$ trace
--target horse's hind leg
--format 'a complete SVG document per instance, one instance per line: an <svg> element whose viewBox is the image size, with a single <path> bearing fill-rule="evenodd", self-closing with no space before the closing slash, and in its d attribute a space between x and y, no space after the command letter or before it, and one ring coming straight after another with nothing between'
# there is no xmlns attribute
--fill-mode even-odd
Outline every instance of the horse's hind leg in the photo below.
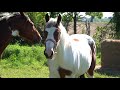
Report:
<svg viewBox="0 0 120 90"><path fill-rule="evenodd" d="M92 60L91 65L89 69L87 74L88 78L93 78L94 76L94 71L96 63L96 45L95 47L94 43L90 43L92 44L89 44L91 48L92 52Z"/></svg>

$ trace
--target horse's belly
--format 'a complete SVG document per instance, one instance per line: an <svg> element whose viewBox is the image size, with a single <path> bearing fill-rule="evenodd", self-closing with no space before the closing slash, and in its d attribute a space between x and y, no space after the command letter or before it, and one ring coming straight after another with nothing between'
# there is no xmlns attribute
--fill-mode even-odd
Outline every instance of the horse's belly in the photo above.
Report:
<svg viewBox="0 0 120 90"><path fill-rule="evenodd" d="M75 74L80 76L81 75L88 71L88 70L90 67L92 59L91 50L89 46L90 45L85 44L81 46L80 44L80 46L77 50L76 48L76 52L75 50L73 56L74 54L74 59L73 57L74 61L74 66Z"/></svg>
<svg viewBox="0 0 120 90"><path fill-rule="evenodd" d="M90 58L82 58L84 59L79 59L75 64L74 69L75 67L75 75L78 75L79 76L87 72L90 67L92 59Z"/></svg>

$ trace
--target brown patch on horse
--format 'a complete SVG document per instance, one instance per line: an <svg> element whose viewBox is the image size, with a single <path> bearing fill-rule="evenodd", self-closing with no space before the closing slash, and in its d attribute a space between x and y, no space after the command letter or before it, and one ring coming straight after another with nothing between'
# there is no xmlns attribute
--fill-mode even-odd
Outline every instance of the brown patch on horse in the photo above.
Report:
<svg viewBox="0 0 120 90"><path fill-rule="evenodd" d="M91 48L92 53L91 51L92 59L91 65L88 71L89 75L92 76L94 75L94 71L96 63L96 49L94 43L90 43L92 44L89 44Z"/></svg>
<svg viewBox="0 0 120 90"><path fill-rule="evenodd" d="M73 40L78 42L79 40L75 38Z"/></svg>
<svg viewBox="0 0 120 90"><path fill-rule="evenodd" d="M63 68L59 67L58 70L60 77L61 78L65 78L66 75L70 76L72 73L70 70L67 70Z"/></svg>
<svg viewBox="0 0 120 90"><path fill-rule="evenodd" d="M57 43L60 39L60 35L61 33L59 28L57 28L54 33L54 38Z"/></svg>

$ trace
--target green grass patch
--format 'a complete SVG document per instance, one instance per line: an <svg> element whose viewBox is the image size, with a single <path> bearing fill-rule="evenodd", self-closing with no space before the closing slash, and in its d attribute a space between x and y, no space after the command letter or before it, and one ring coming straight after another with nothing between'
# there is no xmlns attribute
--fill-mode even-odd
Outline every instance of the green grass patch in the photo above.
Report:
<svg viewBox="0 0 120 90"><path fill-rule="evenodd" d="M3 54L2 60L0 62L0 76L6 78L6 77L11 78L18 78L16 77L21 78L19 77L24 78L24 77L31 78L38 78L36 77L43 78L48 77L48 67L46 65L47 60L46 59L43 52L44 52L44 47L40 47L39 45L33 46L29 47L31 46L21 46L18 44L14 45L9 45L5 50Z"/></svg>

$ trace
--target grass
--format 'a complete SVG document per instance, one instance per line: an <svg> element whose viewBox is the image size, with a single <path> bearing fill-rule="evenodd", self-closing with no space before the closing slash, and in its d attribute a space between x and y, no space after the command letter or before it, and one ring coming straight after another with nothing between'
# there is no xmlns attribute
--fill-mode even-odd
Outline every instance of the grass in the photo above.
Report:
<svg viewBox="0 0 120 90"><path fill-rule="evenodd" d="M48 67L46 65L46 61L45 57L43 53L44 47L41 47L37 45L35 46L29 47L31 46L20 46L17 44L15 45L10 45L5 49L2 59L0 63L0 76L3 78L47 78L49 74Z"/></svg>
<svg viewBox="0 0 120 90"><path fill-rule="evenodd" d="M0 77L5 78L48 78L49 76L49 72L46 62L47 62L43 52L44 52L44 47L38 46L40 45L35 45L31 47L29 46L21 46L17 44L15 45L9 45L5 50L3 54L3 56L0 62ZM95 74L94 77L97 78L120 78L120 72L114 71L111 72L110 70L105 70L97 69L99 70L95 70ZM101 54L99 53L97 53L97 65L100 65L101 63Z"/></svg>

